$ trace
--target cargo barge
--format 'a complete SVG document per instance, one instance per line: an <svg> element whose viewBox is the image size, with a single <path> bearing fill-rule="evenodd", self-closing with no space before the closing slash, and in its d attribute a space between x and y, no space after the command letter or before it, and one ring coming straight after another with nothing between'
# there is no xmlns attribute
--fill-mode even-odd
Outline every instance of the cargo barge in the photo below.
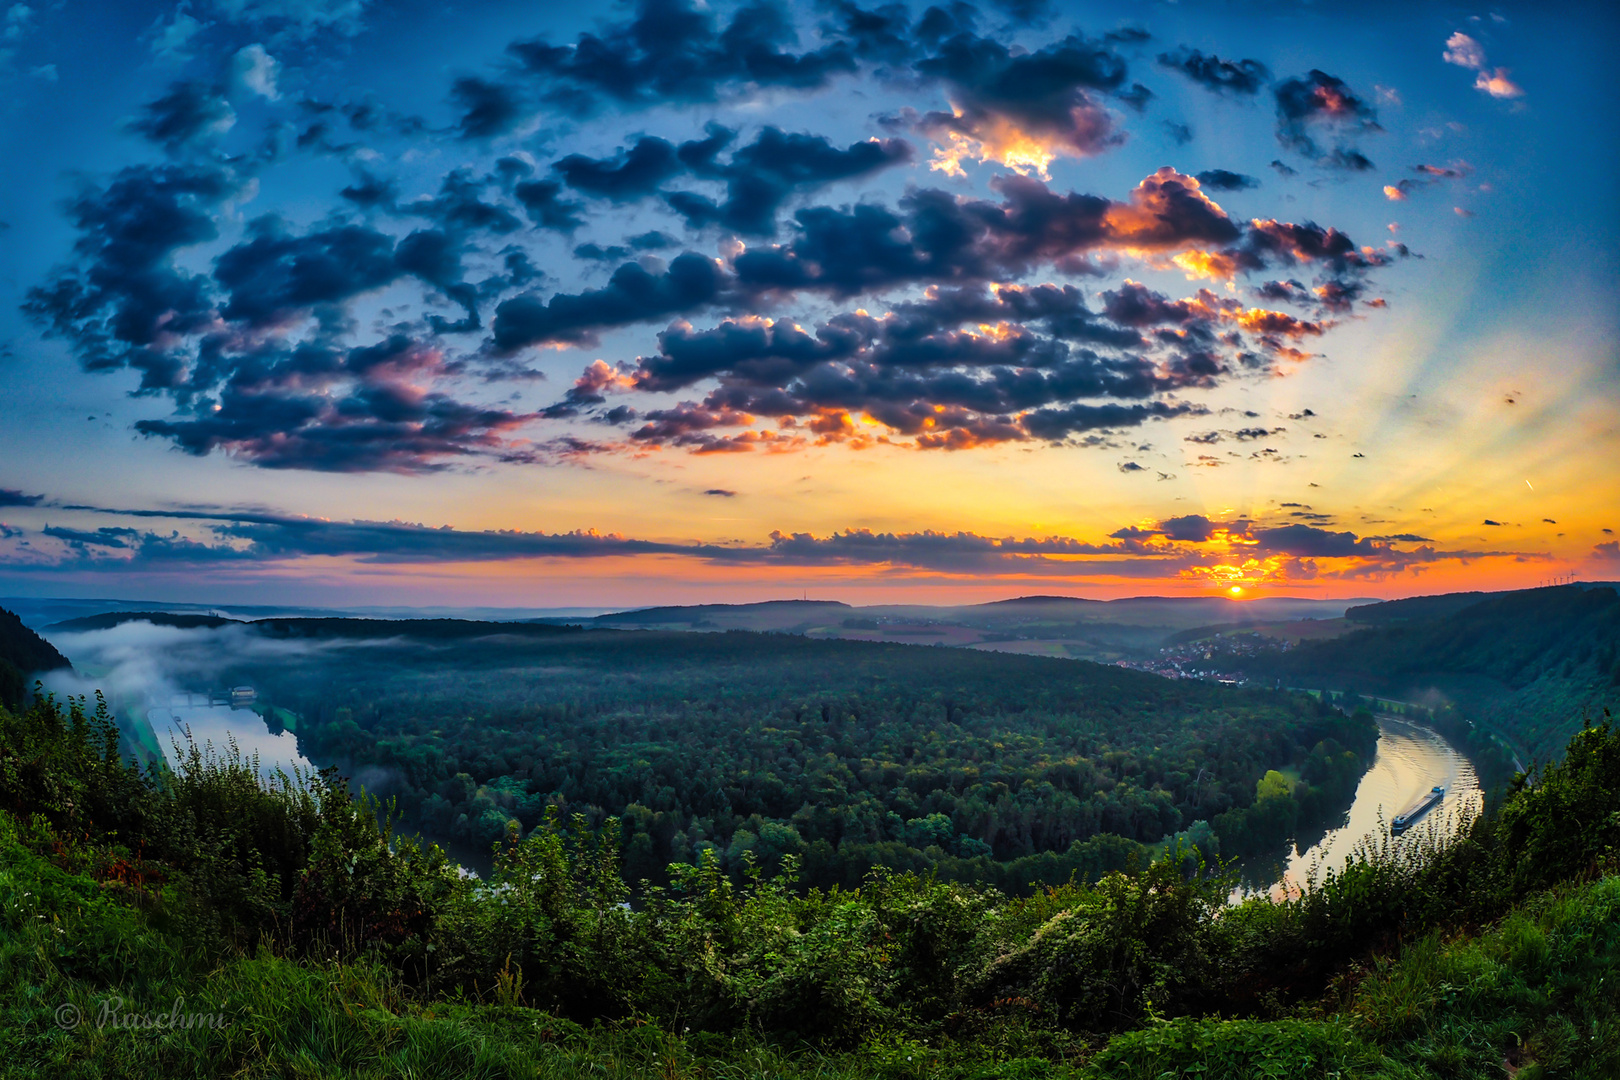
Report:
<svg viewBox="0 0 1620 1080"><path fill-rule="evenodd" d="M1435 786L1423 797L1402 813L1394 818L1391 824L1391 836L1399 836L1404 832L1434 806L1441 802L1446 790L1440 786Z"/></svg>

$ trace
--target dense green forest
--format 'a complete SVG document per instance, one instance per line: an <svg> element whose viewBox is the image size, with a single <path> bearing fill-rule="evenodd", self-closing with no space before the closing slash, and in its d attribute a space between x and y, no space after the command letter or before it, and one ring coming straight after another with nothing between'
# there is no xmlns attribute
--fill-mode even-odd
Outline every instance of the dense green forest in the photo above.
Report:
<svg viewBox="0 0 1620 1080"><path fill-rule="evenodd" d="M29 676L68 667L70 662L47 642L23 624L15 613L0 607L0 704L15 708L23 704L29 687Z"/></svg>
<svg viewBox="0 0 1620 1080"><path fill-rule="evenodd" d="M378 797L396 803L403 825L472 853L486 852L515 822L526 835L551 811L622 820L627 874L663 883L670 862L696 864L706 850L735 872L748 854L770 869L797 855L808 883L854 886L874 863L1021 889L1117 869L1177 834L1227 856L1282 848L1300 822L1328 821L1348 806L1377 739L1369 714L1348 715L1301 695L1183 682L1082 662L907 645L814 640L783 634L596 631L449 621L269 620L250 631L313 644L265 663L228 665L222 679L257 686L266 718L292 723L305 756L338 767Z"/></svg>
<svg viewBox="0 0 1620 1080"><path fill-rule="evenodd" d="M1149 865L1012 898L995 889L876 869L855 889L802 889L793 857L772 876L747 857L741 882L726 874L712 850L630 905L619 824L551 815L528 837L514 828L488 881L460 877L439 850L390 838L375 801L355 801L334 771L302 784L263 781L250 763L191 750L175 769L139 772L123 759L105 706L39 700L21 714L0 708L0 1076L462 1077L858 1077L876 1080L1334 1076L1380 1078L1611 1077L1620 1065L1620 793L1620 734L1603 725L1576 733L1562 762L1518 783L1492 815L1370 846L1342 870L1288 899L1225 905L1229 880L1182 847Z"/></svg>
<svg viewBox="0 0 1620 1080"><path fill-rule="evenodd" d="M1620 596L1613 587L1571 585L1493 595L1467 594L1416 598L1350 610L1346 617L1367 627L1334 639L1302 642L1292 650L1255 656L1246 667L1257 676L1297 686L1328 687L1413 700L1433 706L1448 734L1467 742L1471 725L1481 728L1468 747L1476 755L1491 754L1489 734L1502 736L1526 761L1554 757L1583 722L1620 699Z"/></svg>

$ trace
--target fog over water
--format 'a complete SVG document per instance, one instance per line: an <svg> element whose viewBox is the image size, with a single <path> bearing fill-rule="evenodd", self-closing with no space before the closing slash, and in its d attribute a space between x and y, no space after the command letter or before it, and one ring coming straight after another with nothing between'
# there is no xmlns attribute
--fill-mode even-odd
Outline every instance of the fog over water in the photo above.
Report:
<svg viewBox="0 0 1620 1080"><path fill-rule="evenodd" d="M1336 825L1317 837L1302 833L1283 860L1259 858L1247 860L1233 901L1265 891L1279 897L1285 888L1297 887L1310 878L1320 881L1329 869L1339 869L1364 840L1378 841L1388 834L1389 822L1437 785L1445 788L1444 802L1428 811L1398 843L1421 836L1430 826L1445 829L1465 810L1476 812L1483 807L1483 793L1471 762L1434 730L1386 714L1377 717L1380 733L1373 763L1360 782L1352 805Z"/></svg>
<svg viewBox="0 0 1620 1080"><path fill-rule="evenodd" d="M145 720L169 764L175 764L177 747L184 752L188 731L199 747L223 757L233 739L244 758L258 753L261 772L272 776L275 770L313 772L313 764L299 753L296 738L290 731L272 735L264 719L255 711L207 704L208 692L224 690L221 679L229 661L247 658L274 662L292 660L317 651L354 646L348 642L285 641L267 638L245 626L184 628L158 625L142 620L97 630L74 632L45 630L42 634L74 664L74 669L52 672L42 677L46 689L60 697L92 696L102 691L126 728Z"/></svg>

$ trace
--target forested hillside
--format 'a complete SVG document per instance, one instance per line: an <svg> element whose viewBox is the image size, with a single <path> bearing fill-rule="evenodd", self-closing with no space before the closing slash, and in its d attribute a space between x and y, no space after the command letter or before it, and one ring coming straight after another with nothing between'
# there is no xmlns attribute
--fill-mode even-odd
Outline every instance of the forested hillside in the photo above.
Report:
<svg viewBox="0 0 1620 1080"><path fill-rule="evenodd" d="M995 889L874 870L856 890L804 890L792 858L771 876L746 859L741 882L726 874L713 853L674 871L670 885L636 897L624 877L618 822L549 817L526 839L513 832L487 881L461 878L438 851L390 839L375 802L354 802L336 774L266 787L246 762L191 752L173 769L141 775L119 758L110 720L46 701L0 721L0 1076L385 1077L782 1077L824 1080L1001 1080L1335 1076L1387 1080L1609 1077L1620 1071L1620 920L1620 737L1605 725L1578 733L1562 762L1514 789L1495 814L1373 845L1348 866L1290 898L1225 905L1229 882L1182 848L1143 869L1009 897Z"/></svg>
<svg viewBox="0 0 1620 1080"><path fill-rule="evenodd" d="M398 805L404 822L476 859L515 822L527 834L551 807L593 821L622 817L627 874L663 881L669 862L695 863L707 849L734 871L749 851L768 867L797 854L811 883L854 885L874 863L1023 888L1122 867L1168 836L1188 831L1228 855L1282 848L1298 823L1326 820L1347 806L1377 738L1375 725L1300 696L1179 681L1088 663L919 646L815 640L781 634L588 631L531 624L293 619L224 628L297 643L267 661L243 662L221 636L219 682L256 686L266 718L294 726L302 751Z"/></svg>
<svg viewBox="0 0 1620 1080"><path fill-rule="evenodd" d="M1613 587L1575 585L1499 594L1459 607L1456 596L1427 597L1356 609L1346 616L1372 625L1336 639L1302 642L1295 650L1256 657L1249 669L1260 677L1282 679L1288 685L1349 689L1455 708L1462 718L1503 734L1527 755L1544 760L1557 754L1580 725L1620 699L1620 598Z"/></svg>
<svg viewBox="0 0 1620 1080"><path fill-rule="evenodd" d="M15 613L0 607L0 704L18 708L26 697L30 676L71 666L69 661L49 643L23 624Z"/></svg>

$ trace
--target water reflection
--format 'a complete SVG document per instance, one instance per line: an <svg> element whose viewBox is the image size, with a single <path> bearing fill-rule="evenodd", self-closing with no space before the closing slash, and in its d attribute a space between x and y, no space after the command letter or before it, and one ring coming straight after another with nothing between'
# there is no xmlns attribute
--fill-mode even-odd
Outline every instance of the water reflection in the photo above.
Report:
<svg viewBox="0 0 1620 1080"><path fill-rule="evenodd" d="M200 749L211 745L216 756L223 756L232 738L245 759L258 754L261 777L270 778L278 768L290 775L296 770L312 774L316 768L299 751L296 737L290 732L271 733L265 720L256 712L227 705L175 705L150 709L147 718L169 765L176 765L176 746L184 753L187 742L186 730Z"/></svg>
<svg viewBox="0 0 1620 1080"><path fill-rule="evenodd" d="M1279 898L1287 888L1300 886L1310 876L1320 881L1328 869L1339 869L1364 838L1379 838L1388 833L1388 822L1438 784L1446 789L1443 803L1427 812L1421 823L1448 821L1465 809L1478 812L1484 797L1471 762L1432 729L1388 715L1377 716L1380 731L1374 761L1359 783L1353 803L1337 822L1303 831L1285 849L1270 856L1256 856L1244 861L1238 886L1231 895L1234 903L1250 895L1268 893ZM1421 830L1407 834L1414 839Z"/></svg>

